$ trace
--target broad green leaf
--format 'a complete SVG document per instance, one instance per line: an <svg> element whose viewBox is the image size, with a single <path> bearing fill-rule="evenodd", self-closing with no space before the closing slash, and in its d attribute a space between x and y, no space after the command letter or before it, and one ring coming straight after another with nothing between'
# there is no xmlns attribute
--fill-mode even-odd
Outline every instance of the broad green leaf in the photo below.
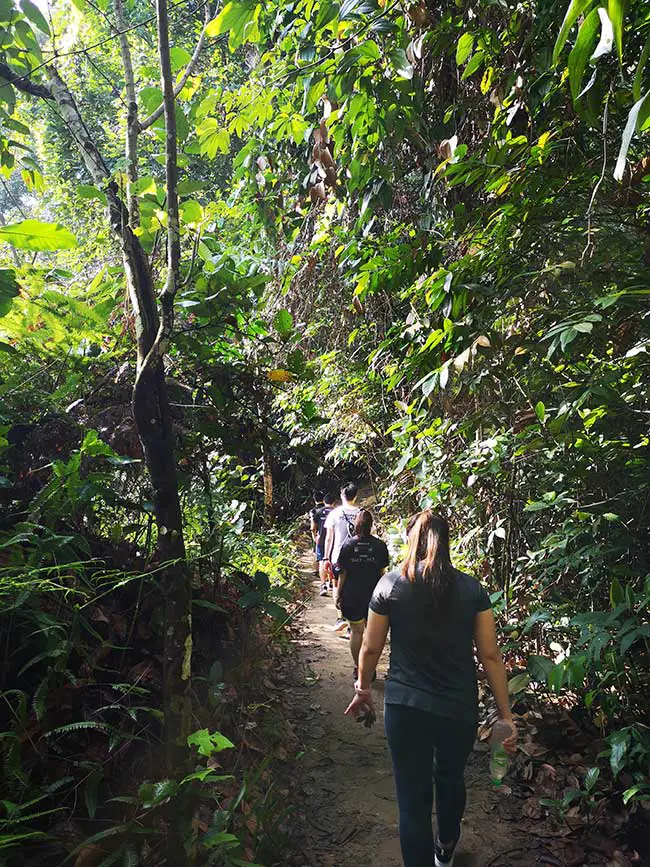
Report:
<svg viewBox="0 0 650 867"><path fill-rule="evenodd" d="M0 0L0 22L7 22L12 21L15 16L15 8L13 2L10 0Z"/></svg>
<svg viewBox="0 0 650 867"><path fill-rule="evenodd" d="M585 787L587 792L591 792L594 788L597 782L600 775L600 768L596 767L588 769L585 779Z"/></svg>
<svg viewBox="0 0 650 867"><path fill-rule="evenodd" d="M184 224L200 222L203 218L203 210L200 204L194 200L190 200L182 203L180 207L181 219Z"/></svg>
<svg viewBox="0 0 650 867"><path fill-rule="evenodd" d="M175 73L187 66L191 59L191 56L189 52L180 46L175 46L170 49L170 58L173 72Z"/></svg>
<svg viewBox="0 0 650 867"><path fill-rule="evenodd" d="M332 21L339 15L340 7L339 3L332 0L323 0L325 1L320 3L315 26L316 30L319 30L324 27Z"/></svg>
<svg viewBox="0 0 650 867"><path fill-rule="evenodd" d="M96 199L105 204L107 203L107 198L105 193L95 186L82 184L77 187L77 192L80 197L86 199Z"/></svg>
<svg viewBox="0 0 650 867"><path fill-rule="evenodd" d="M483 51L479 50L472 56L464 70L460 80L464 80L468 78L480 69L484 61L485 56Z"/></svg>
<svg viewBox="0 0 650 867"><path fill-rule="evenodd" d="M150 114L156 110L163 102L163 95L161 89L153 86L145 87L140 90L138 96L147 114Z"/></svg>
<svg viewBox="0 0 650 867"><path fill-rule="evenodd" d="M39 252L53 251L73 248L77 246L77 241L73 234L63 227L55 223L46 223L30 219L16 224L0 227L0 242L5 242L16 248Z"/></svg>
<svg viewBox="0 0 650 867"><path fill-rule="evenodd" d="M208 757L215 753L227 749L234 748L234 744L229 739L217 732L212 733L211 734L207 728L197 731L190 735L187 739L188 746L197 746L199 754Z"/></svg>
<svg viewBox="0 0 650 867"><path fill-rule="evenodd" d="M225 5L217 17L207 25L206 34L210 37L217 36L229 32L229 47L232 52L246 41L256 41L259 37L259 31L256 24L260 13L260 6L249 0L242 2L230 2Z"/></svg>
<svg viewBox="0 0 650 867"><path fill-rule="evenodd" d="M553 50L553 62L556 63L568 38L570 32L573 26L580 16L584 14L593 4L595 0L571 0L564 19Z"/></svg>
<svg viewBox="0 0 650 867"><path fill-rule="evenodd" d="M50 29L47 21L39 8L30 0L21 0L20 7L27 18L40 30L47 35L50 36Z"/></svg>
<svg viewBox="0 0 650 867"><path fill-rule="evenodd" d="M285 309L281 309L276 314L274 318L274 325L281 337L285 338L289 336L293 329L293 318L291 312Z"/></svg>
<svg viewBox="0 0 650 867"><path fill-rule="evenodd" d="M553 661L549 658L538 655L530 655L527 661L527 667L532 679L540 683L546 684L551 671L554 667Z"/></svg>
<svg viewBox="0 0 650 867"><path fill-rule="evenodd" d="M600 21L598 10L594 9L587 15L580 28L576 42L569 55L568 61L569 79L570 87L573 99L576 100L581 92L584 73L593 51L598 34Z"/></svg>
<svg viewBox="0 0 650 867"><path fill-rule="evenodd" d="M626 2L623 0L608 0L608 15L613 29L613 33L617 48L619 62L622 63L623 57L623 32Z"/></svg>
<svg viewBox="0 0 650 867"><path fill-rule="evenodd" d="M414 71L412 64L409 61L404 50L399 48L397 48L390 52L390 59L396 71L399 76L408 80L412 79Z"/></svg>
<svg viewBox="0 0 650 867"><path fill-rule="evenodd" d="M11 309L13 300L19 293L19 287L14 270L9 268L0 268L0 317L5 316Z"/></svg>
<svg viewBox="0 0 650 867"><path fill-rule="evenodd" d="M197 133L199 140L201 153L212 159L219 153L228 153L230 146L230 134L227 129L219 127L218 121L214 118L206 118L197 128Z"/></svg>
<svg viewBox="0 0 650 867"><path fill-rule="evenodd" d="M648 91L633 106L629 114L622 138L621 145L617 159L613 177L618 181L622 181L625 169L627 155L631 141L635 131L640 112L649 96L650 96L650 91Z"/></svg>
<svg viewBox="0 0 650 867"><path fill-rule="evenodd" d="M513 695L525 689L531 683L531 676L528 672L524 672L515 676L508 681L508 694Z"/></svg>
<svg viewBox="0 0 650 867"><path fill-rule="evenodd" d="M540 422L544 423L546 416L546 412L544 403L539 400L535 406L535 413Z"/></svg>
<svg viewBox="0 0 650 867"><path fill-rule="evenodd" d="M456 62L457 66L461 66L468 58L472 51L474 43L474 38L473 34L465 32L458 41L456 51Z"/></svg>
<svg viewBox="0 0 650 867"><path fill-rule="evenodd" d="M595 50L590 59L591 64L600 57L611 52L614 41L614 33L611 21L607 12L604 7L599 7L597 11L601 22L601 34L599 42Z"/></svg>

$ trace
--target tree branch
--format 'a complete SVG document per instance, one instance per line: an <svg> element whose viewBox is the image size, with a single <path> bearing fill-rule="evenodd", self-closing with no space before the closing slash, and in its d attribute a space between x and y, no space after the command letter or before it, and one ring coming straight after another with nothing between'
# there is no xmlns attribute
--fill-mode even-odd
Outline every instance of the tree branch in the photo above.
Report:
<svg viewBox="0 0 650 867"><path fill-rule="evenodd" d="M151 371L159 363L167 348L172 333L174 321L174 300L179 282L180 252L180 231L177 187L178 181L176 116L175 111L175 96L170 54L168 13L167 0L157 0L156 5L158 21L158 38L166 138L166 193L167 215L167 273L165 285L159 295L160 309L160 320L156 336L137 374L134 393L137 395L140 384L147 382Z"/></svg>
<svg viewBox="0 0 650 867"><path fill-rule="evenodd" d="M51 93L47 87L33 82L28 77L23 77L17 78L14 71L6 63L0 62L0 78L4 79L8 84L12 85L17 89L25 93L49 100L53 98Z"/></svg>
<svg viewBox="0 0 650 867"><path fill-rule="evenodd" d="M57 106L69 132L76 144L88 173L95 184L106 191L111 226L120 239L130 298L135 313L139 363L142 364L155 339L159 324L154 295L150 288L152 284L149 265L145 252L130 226L127 208L118 193L118 188L103 160L85 125L72 95L66 85L52 66L47 66L46 71L50 93Z"/></svg>
<svg viewBox="0 0 650 867"><path fill-rule="evenodd" d="M206 28L212 17L211 4L209 1L205 3L204 20L204 24L192 56L178 82L173 89L174 97L178 96L184 87L188 79L193 73L205 43L206 35ZM139 130L146 130L161 117L164 111L164 102L146 118L139 122Z"/></svg>
<svg viewBox="0 0 650 867"><path fill-rule="evenodd" d="M138 171L138 139L139 129L137 99L131 51L129 44L122 0L114 0L114 9L117 28L119 35L120 49L125 80L125 89L127 101L127 127L126 132L125 155L127 159L127 205L131 227L135 228L139 222L139 210L137 197L133 193L133 184L137 181Z"/></svg>

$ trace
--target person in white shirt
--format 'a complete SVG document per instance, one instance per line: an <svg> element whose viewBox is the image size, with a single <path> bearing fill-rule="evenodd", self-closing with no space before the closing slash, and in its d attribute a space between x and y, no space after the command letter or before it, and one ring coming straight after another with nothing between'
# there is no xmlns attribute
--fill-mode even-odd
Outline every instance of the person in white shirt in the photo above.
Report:
<svg viewBox="0 0 650 867"><path fill-rule="evenodd" d="M333 575L333 588L332 593L335 603L338 597L338 590L339 576L341 571L338 561L342 546L345 542L354 537L355 531L354 527L356 518L360 510L356 503L356 499L358 495L358 485L352 481L341 487L341 497L342 505L337 507L330 512L325 522L326 535L325 544L325 562L331 564Z"/></svg>

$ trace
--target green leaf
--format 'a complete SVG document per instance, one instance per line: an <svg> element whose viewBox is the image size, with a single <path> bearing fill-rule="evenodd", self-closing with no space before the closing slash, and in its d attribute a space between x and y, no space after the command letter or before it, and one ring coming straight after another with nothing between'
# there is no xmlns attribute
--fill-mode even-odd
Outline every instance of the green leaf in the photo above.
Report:
<svg viewBox="0 0 650 867"><path fill-rule="evenodd" d="M77 187L77 192L79 196L85 199L96 199L100 201L105 205L107 202L106 194L96 186L82 184Z"/></svg>
<svg viewBox="0 0 650 867"><path fill-rule="evenodd" d="M286 338L289 337L293 329L293 318L289 310L283 309L277 312L274 318L274 326L282 338Z"/></svg>
<svg viewBox="0 0 650 867"><path fill-rule="evenodd" d="M203 218L203 210L199 202L193 200L189 200L182 203L180 207L180 212L182 221L184 224L200 222Z"/></svg>
<svg viewBox="0 0 650 867"><path fill-rule="evenodd" d="M599 28L600 18L597 10L592 10L583 22L580 28L576 42L569 55L568 62L569 80L572 96L575 102L580 94L585 70L594 50Z"/></svg>
<svg viewBox="0 0 650 867"><path fill-rule="evenodd" d="M457 66L461 66L468 58L472 51L474 43L474 35L466 32L462 35L458 41L456 49L456 62Z"/></svg>
<svg viewBox="0 0 650 867"><path fill-rule="evenodd" d="M213 37L229 32L229 47L232 52L246 41L255 41L260 37L256 22L261 8L248 0L244 2L230 2L225 5L217 17L206 26L206 36Z"/></svg>
<svg viewBox="0 0 650 867"><path fill-rule="evenodd" d="M508 694L513 695L524 690L531 682L531 675L527 672L516 675L508 681Z"/></svg>
<svg viewBox="0 0 650 867"><path fill-rule="evenodd" d="M622 63L623 57L623 31L626 1L624 0L608 0L608 16L612 24L614 38L616 43L619 62Z"/></svg>
<svg viewBox="0 0 650 867"><path fill-rule="evenodd" d="M228 153L230 146L230 135L227 129L219 127L218 121L214 118L206 118L197 128L197 133L199 140L201 153L213 159L218 152L224 153Z"/></svg>
<svg viewBox="0 0 650 867"><path fill-rule="evenodd" d="M170 56L172 71L175 73L187 66L191 59L191 56L189 52L180 46L175 46L170 49Z"/></svg>
<svg viewBox="0 0 650 867"><path fill-rule="evenodd" d="M540 683L546 684L551 671L554 667L553 661L549 658L538 655L530 655L527 661L527 667L532 679Z"/></svg>
<svg viewBox="0 0 650 867"><path fill-rule="evenodd" d="M316 20L315 29L320 30L332 21L339 15L340 7L338 2L332 2L332 0L325 0L319 4L318 16Z"/></svg>
<svg viewBox="0 0 650 867"><path fill-rule="evenodd" d="M5 316L11 309L13 300L19 293L19 286L16 279L16 275L14 270L9 268L0 268L0 317Z"/></svg>
<svg viewBox="0 0 650 867"><path fill-rule="evenodd" d="M151 783L145 783L140 786L138 791L138 795L144 809L152 809L177 794L179 783L175 780L168 779Z"/></svg>
<svg viewBox="0 0 650 867"><path fill-rule="evenodd" d="M618 731L613 733L609 739L611 749L610 754L610 765L615 778L620 773L625 763L625 758L629 745L629 738L626 731Z"/></svg>
<svg viewBox="0 0 650 867"><path fill-rule="evenodd" d="M479 50L472 57L465 68L461 77L461 80L465 80L479 70L483 63L485 55L484 52Z"/></svg>
<svg viewBox="0 0 650 867"><path fill-rule="evenodd" d="M650 37L648 37L642 50L635 74L633 85L633 98L636 102L640 99L642 89L643 73L650 54Z"/></svg>
<svg viewBox="0 0 650 867"><path fill-rule="evenodd" d="M585 787L587 792L591 792L594 788L597 782L600 775L600 768L595 767L589 769L585 777Z"/></svg>
<svg viewBox="0 0 650 867"><path fill-rule="evenodd" d="M553 62L556 63L563 48L567 40L572 27L579 17L587 11L593 4L594 0L571 0L564 19L553 50Z"/></svg>
<svg viewBox="0 0 650 867"><path fill-rule="evenodd" d="M54 223L46 223L30 219L16 224L0 227L0 242L5 242L16 248L39 252L60 250L73 248L77 246L77 241L73 234L58 224Z"/></svg>
<svg viewBox="0 0 650 867"><path fill-rule="evenodd" d="M395 70L399 76L408 80L412 79L414 72L412 64L409 61L404 50L399 48L391 51L389 56Z"/></svg>
<svg viewBox="0 0 650 867"><path fill-rule="evenodd" d="M648 91L633 106L629 114L622 138L621 145L617 159L614 174L615 181L622 181L625 169L627 155L632 138L635 131L639 114L644 104L650 95L650 91Z"/></svg>
<svg viewBox="0 0 650 867"><path fill-rule="evenodd" d="M211 734L207 728L195 732L189 736L187 740L188 746L197 746L199 754L208 757L214 753L222 751L226 749L234 748L234 744L221 734L217 732Z"/></svg>
<svg viewBox="0 0 650 867"><path fill-rule="evenodd" d="M538 401L535 407L535 413L539 421L542 423L545 421L546 415L545 405L542 401Z"/></svg>
<svg viewBox="0 0 650 867"><path fill-rule="evenodd" d="M91 820L95 818L98 802L98 798L99 788L104 776L103 771L99 769L90 774L86 782L84 788L84 795L88 816Z"/></svg>
<svg viewBox="0 0 650 867"><path fill-rule="evenodd" d="M153 86L145 87L140 90L138 96L147 114L150 114L156 110L163 102L163 95L161 89Z"/></svg>
<svg viewBox="0 0 650 867"><path fill-rule="evenodd" d="M21 0L20 7L27 18L40 30L47 35L50 36L50 29L47 21L38 7L30 0Z"/></svg>

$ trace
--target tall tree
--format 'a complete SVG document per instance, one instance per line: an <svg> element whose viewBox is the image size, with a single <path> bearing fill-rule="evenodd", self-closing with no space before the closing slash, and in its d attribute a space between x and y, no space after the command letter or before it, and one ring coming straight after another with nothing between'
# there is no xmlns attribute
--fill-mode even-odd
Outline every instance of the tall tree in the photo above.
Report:
<svg viewBox="0 0 650 867"><path fill-rule="evenodd" d="M48 62L43 61L40 49L26 16L16 7L7 23L7 36L14 38L17 50L13 56L5 39L6 58L19 57L20 61L0 63L0 76L7 85L27 97L42 99L54 105L89 179L106 201L108 219L121 251L127 290L135 321L137 361L132 397L132 410L151 483L153 507L158 531L156 559L160 569L160 583L165 602L164 657L164 711L168 772L174 773L184 764L191 721L190 685L192 645L191 608L191 588L186 560L174 447L174 435L165 376L164 358L174 327L174 299L180 283L181 247L179 225L176 111L175 100L195 68L204 44L211 4L205 3L204 23L193 54L174 84L170 51L167 0L158 0L156 7L157 34L162 102L145 119L138 118L138 98L127 23L121 0L114 0L115 23L110 22L111 38L119 41L126 97L125 146L127 177L125 197L79 107L56 62L56 55ZM164 115L165 130L166 273L163 285L158 289L151 259L141 240L139 212L134 186L138 176L138 143L140 134L154 125ZM31 5L25 6L42 31L49 29L42 15L32 12ZM27 29L33 38L26 40Z"/></svg>

